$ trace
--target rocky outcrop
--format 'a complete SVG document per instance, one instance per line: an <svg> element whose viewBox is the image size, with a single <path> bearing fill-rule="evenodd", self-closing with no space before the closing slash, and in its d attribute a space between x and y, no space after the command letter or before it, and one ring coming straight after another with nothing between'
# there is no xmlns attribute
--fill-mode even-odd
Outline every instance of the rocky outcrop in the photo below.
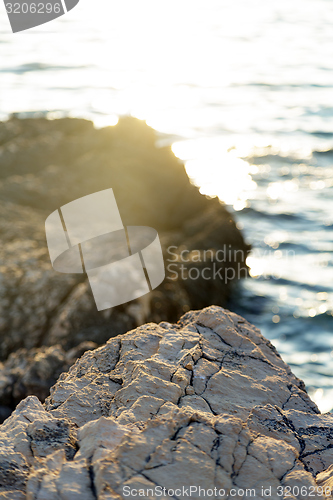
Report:
<svg viewBox="0 0 333 500"><path fill-rule="evenodd" d="M49 394L50 387L55 384L58 378L63 371L67 371L82 354L87 350L97 348L96 344L92 342L84 342L66 352L58 345L38 348L29 350L23 348L18 350L10 355L4 363L0 363L0 417L1 421L8 417L17 404L28 395L36 395L43 402Z"/></svg>
<svg viewBox="0 0 333 500"><path fill-rule="evenodd" d="M178 323L148 324L126 334L109 340L105 346L85 353L66 374L61 375L43 407L36 397L26 398L0 428L0 494L3 499L56 500L94 499L105 500L142 497L152 499L161 498L161 491L173 498L184 498L191 492L191 498L241 499L246 495L258 498L328 498L332 482L332 451L333 415L321 415L305 391L304 384L295 377L270 343L246 320L224 309L215 306L200 311L186 313Z"/></svg>
<svg viewBox="0 0 333 500"><path fill-rule="evenodd" d="M36 349L60 345L65 352L87 341L101 345L111 337L125 332L149 321L175 320L190 308L200 308L213 303L224 305L230 294L232 279L186 279L189 268L212 267L214 262L201 263L191 257L190 251L219 250L227 248L226 259L218 265L222 270L243 267L242 277L246 271L245 261L248 248L226 208L217 201L207 199L189 182L183 166L172 153L170 147L156 147L157 136L146 124L131 118L123 118L116 127L96 130L90 121L75 119L56 120L13 118L0 124L0 271L0 361L6 361L9 355L19 349L26 349L27 357L38 356ZM169 272L165 281L150 294L136 301L102 312L97 311L89 285L83 275L59 274L52 269L46 245L44 227L45 219L54 210L73 199L111 187L114 191L124 224L151 226L158 230L168 266L170 256L167 248L186 250L185 277ZM8 404L8 396L3 399L0 388L0 406ZM231 259L229 249L237 251ZM25 396L31 393L22 390L20 394ZM173 263L173 270L182 263ZM62 370L67 370L68 366L65 362Z"/></svg>

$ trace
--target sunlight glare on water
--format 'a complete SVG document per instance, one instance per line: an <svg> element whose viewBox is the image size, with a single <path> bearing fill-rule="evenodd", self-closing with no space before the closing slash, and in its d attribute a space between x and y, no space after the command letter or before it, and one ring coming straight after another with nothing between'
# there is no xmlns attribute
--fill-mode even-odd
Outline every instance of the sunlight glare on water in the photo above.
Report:
<svg viewBox="0 0 333 500"><path fill-rule="evenodd" d="M250 174L251 170L249 164L236 156L234 151L228 151L223 148L223 140L207 140L185 141L177 142L172 145L172 150L177 157L185 161L186 172L193 183L199 187L202 194L213 197L217 196L228 205L232 205L235 210L242 210L247 204L247 200L249 193L257 187Z"/></svg>

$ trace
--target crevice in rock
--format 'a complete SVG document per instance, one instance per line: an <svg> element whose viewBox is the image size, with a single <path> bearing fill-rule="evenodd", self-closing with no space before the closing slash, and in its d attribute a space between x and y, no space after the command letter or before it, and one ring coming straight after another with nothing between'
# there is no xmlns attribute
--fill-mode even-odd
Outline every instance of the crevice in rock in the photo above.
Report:
<svg viewBox="0 0 333 500"><path fill-rule="evenodd" d="M142 471L141 474L145 479L146 479L152 483L156 486L162 488L162 491L164 487L161 485L152 480L149 476L145 475ZM175 496L168 496L168 498L173 498L175 500L180 500L180 498ZM170 489L175 489L171 487L170 487ZM168 490L168 488L164 488L167 490Z"/></svg>
<svg viewBox="0 0 333 500"><path fill-rule="evenodd" d="M290 393L285 403L283 403L282 408L283 409L284 409L286 405L287 405L291 398L293 393L292 392L292 385L290 384L288 384L287 387L290 392Z"/></svg>
<svg viewBox="0 0 333 500"><path fill-rule="evenodd" d="M275 409L278 411L287 427L291 430L298 441L300 446L300 457L299 455L300 461L306 445L304 439L299 435L290 419L289 420L286 416L278 406L275 406Z"/></svg>
<svg viewBox="0 0 333 500"><path fill-rule="evenodd" d="M93 495L96 500L97 500L97 493L94 480L95 480L95 476L94 472L93 467L92 465L89 465L88 470L90 481L90 487Z"/></svg>

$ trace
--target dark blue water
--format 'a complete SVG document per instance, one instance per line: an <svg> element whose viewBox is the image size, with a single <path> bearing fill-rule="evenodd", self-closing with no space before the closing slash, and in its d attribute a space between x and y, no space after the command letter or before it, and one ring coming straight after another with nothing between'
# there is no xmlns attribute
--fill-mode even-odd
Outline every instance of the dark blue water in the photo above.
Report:
<svg viewBox="0 0 333 500"><path fill-rule="evenodd" d="M250 200L247 207L236 214L247 240L254 246L249 261L254 277L241 285L239 292L239 297L232 307L260 328L265 336L271 339L283 357L291 366L295 373L306 381L308 390L322 409L328 411L332 408L333 385L333 232L333 200L332 195L333 173L333 151L319 153L314 151L309 157L301 159L290 156L272 155L268 152L254 156L248 161L257 165L260 170L253 177L257 184L256 195Z"/></svg>

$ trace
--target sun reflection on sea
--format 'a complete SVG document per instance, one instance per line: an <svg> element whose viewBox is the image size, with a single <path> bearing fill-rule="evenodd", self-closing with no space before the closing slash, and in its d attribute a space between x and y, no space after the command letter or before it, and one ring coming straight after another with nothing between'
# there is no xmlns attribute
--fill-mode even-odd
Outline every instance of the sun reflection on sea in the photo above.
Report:
<svg viewBox="0 0 333 500"><path fill-rule="evenodd" d="M251 176L251 168L249 164L238 157L234 150L228 151L222 140L190 140L177 142L172 145L172 150L177 157L185 161L186 172L193 183L199 187L202 194L213 197L217 197L228 205L232 205L235 210L241 210L247 206L249 196L257 187Z"/></svg>

